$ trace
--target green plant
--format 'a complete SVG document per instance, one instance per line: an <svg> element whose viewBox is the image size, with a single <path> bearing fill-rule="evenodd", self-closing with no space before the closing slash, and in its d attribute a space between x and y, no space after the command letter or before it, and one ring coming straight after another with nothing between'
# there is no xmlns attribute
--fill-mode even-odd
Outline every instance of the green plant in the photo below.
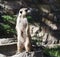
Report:
<svg viewBox="0 0 60 57"><path fill-rule="evenodd" d="M16 20L16 16L14 16L4 15L2 16L5 22L6 21L11 21L15 22Z"/></svg>
<svg viewBox="0 0 60 57"><path fill-rule="evenodd" d="M16 16L4 15L2 16L3 20L3 21L0 25L0 33L1 33L0 37L12 37L15 33L16 35L15 26L16 20Z"/></svg>
<svg viewBox="0 0 60 57"><path fill-rule="evenodd" d="M50 48L45 48L44 51L45 53L51 55L51 56L60 57L60 47L56 47L58 48L54 48L48 49Z"/></svg>

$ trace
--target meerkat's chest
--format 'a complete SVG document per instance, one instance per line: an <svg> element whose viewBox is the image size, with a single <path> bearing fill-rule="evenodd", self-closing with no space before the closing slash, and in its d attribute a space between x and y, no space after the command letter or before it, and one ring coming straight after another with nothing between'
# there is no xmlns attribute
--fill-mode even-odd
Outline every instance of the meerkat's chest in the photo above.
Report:
<svg viewBox="0 0 60 57"><path fill-rule="evenodd" d="M26 27L28 23L27 18L23 18L25 19L19 19L19 21L18 25L22 28L26 28Z"/></svg>
<svg viewBox="0 0 60 57"><path fill-rule="evenodd" d="M21 22L23 25L28 23L27 19L22 19Z"/></svg>

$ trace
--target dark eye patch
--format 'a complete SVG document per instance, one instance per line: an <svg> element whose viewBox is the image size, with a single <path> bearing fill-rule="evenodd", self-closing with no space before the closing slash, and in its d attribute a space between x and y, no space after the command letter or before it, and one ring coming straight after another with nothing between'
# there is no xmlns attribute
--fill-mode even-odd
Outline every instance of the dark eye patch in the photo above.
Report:
<svg viewBox="0 0 60 57"><path fill-rule="evenodd" d="M26 9L25 11L27 12L29 10Z"/></svg>
<svg viewBox="0 0 60 57"><path fill-rule="evenodd" d="M22 14L22 11L19 12Z"/></svg>

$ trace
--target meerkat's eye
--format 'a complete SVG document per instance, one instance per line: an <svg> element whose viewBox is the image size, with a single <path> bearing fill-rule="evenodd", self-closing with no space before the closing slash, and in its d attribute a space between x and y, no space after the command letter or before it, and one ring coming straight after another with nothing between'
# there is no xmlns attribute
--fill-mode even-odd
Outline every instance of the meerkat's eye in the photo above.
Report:
<svg viewBox="0 0 60 57"><path fill-rule="evenodd" d="M26 9L25 11L27 12L29 10Z"/></svg>
<svg viewBox="0 0 60 57"><path fill-rule="evenodd" d="M22 14L22 11L19 12Z"/></svg>

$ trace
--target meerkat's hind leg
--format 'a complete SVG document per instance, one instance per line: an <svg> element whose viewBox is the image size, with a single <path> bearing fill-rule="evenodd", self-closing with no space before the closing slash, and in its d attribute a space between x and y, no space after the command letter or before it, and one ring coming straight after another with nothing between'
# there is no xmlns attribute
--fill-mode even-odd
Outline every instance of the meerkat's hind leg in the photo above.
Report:
<svg viewBox="0 0 60 57"><path fill-rule="evenodd" d="M30 43L28 38L27 38L25 43L23 44L25 44L25 48L26 52L30 52L31 50L31 43Z"/></svg>
<svg viewBox="0 0 60 57"><path fill-rule="evenodd" d="M31 26L27 25L26 32L26 40L24 44L25 44L25 48L26 52L30 52L31 50L32 45L31 44L31 40L30 31L30 27Z"/></svg>
<svg viewBox="0 0 60 57"><path fill-rule="evenodd" d="M19 32L18 30L17 35L18 33L17 38L17 53L19 53L23 51L23 47L24 47L22 42L20 41L22 40L21 31Z"/></svg>
<svg viewBox="0 0 60 57"><path fill-rule="evenodd" d="M24 47L22 43L18 43L17 41L17 53L21 53L22 52Z"/></svg>

